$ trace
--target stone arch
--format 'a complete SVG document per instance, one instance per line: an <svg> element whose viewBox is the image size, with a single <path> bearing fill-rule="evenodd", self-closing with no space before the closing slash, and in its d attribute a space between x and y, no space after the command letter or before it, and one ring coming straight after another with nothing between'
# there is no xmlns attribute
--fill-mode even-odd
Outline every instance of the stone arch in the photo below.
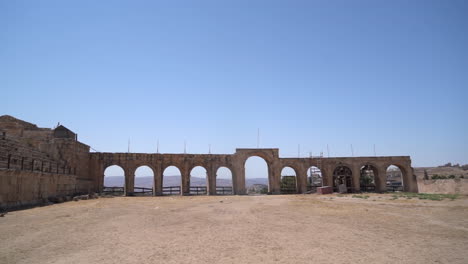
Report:
<svg viewBox="0 0 468 264"><path fill-rule="evenodd" d="M155 176L156 171L155 167L151 164L147 163L139 163L134 166L133 165L132 171L135 176L137 170L142 167L149 167L147 168L151 169L152 172Z"/></svg>
<svg viewBox="0 0 468 264"><path fill-rule="evenodd" d="M360 165L359 166L359 190L365 192L372 192L379 191L380 181L378 167L372 163L367 162Z"/></svg>
<svg viewBox="0 0 468 264"><path fill-rule="evenodd" d="M253 156L249 156L244 160L243 165L244 174L245 180L245 187L247 190L247 194L249 194L249 189L247 185L247 178L248 171L247 166L250 159L252 162L252 157L254 161L258 158L262 160L266 166L266 170L267 170L266 174L267 178L267 191L265 192L263 187L259 185L251 186L250 189L250 193L266 193L270 192L271 180L271 165L263 157L255 155L251 155ZM250 177L253 178L264 178L262 177ZM262 167L263 167L263 162L262 165L258 165Z"/></svg>
<svg viewBox="0 0 468 264"><path fill-rule="evenodd" d="M254 149L250 150L247 150L249 151L244 150L239 154L243 156L242 164L246 165L245 164L245 163L250 157L254 157L256 156L262 158L266 162L269 167L271 167L274 162L275 158L276 158L273 153L269 153L272 152L269 150Z"/></svg>
<svg viewBox="0 0 468 264"><path fill-rule="evenodd" d="M408 175L404 167L396 163L391 163L393 164L387 164L385 167L385 179L387 191L402 191L406 189L406 185L408 180ZM395 168L398 170L391 170Z"/></svg>
<svg viewBox="0 0 468 264"><path fill-rule="evenodd" d="M105 193L110 193L114 195L118 194L123 195L126 190L126 180L127 174L122 166L114 164L110 164L112 165L103 166L102 177L102 187L101 191ZM119 174L117 175L109 175L111 174Z"/></svg>
<svg viewBox="0 0 468 264"><path fill-rule="evenodd" d="M283 194L289 194L298 193L299 188L298 185L298 171L294 168L290 166L284 166L281 170L280 177L281 175L281 179L280 192ZM290 174L294 174L295 175L290 175Z"/></svg>
<svg viewBox="0 0 468 264"><path fill-rule="evenodd" d="M307 178L307 190L310 191L314 190L318 187L324 186L324 175L319 167L318 167L314 165L308 167L306 172Z"/></svg>
<svg viewBox="0 0 468 264"><path fill-rule="evenodd" d="M353 181L353 175L351 167L344 164L339 164L334 168L333 173L333 185L334 191L345 192L352 192L354 188Z"/></svg>
<svg viewBox="0 0 468 264"><path fill-rule="evenodd" d="M155 186L156 188L155 181L156 175L153 167L149 165L138 165L134 170L133 174L135 178L134 179L134 194L145 195L149 195L149 194L153 195L155 192ZM144 174L149 174L147 175L142 175Z"/></svg>
<svg viewBox="0 0 468 264"><path fill-rule="evenodd" d="M216 190L216 194L234 194L235 177L234 176L233 170L227 166L219 166L216 170L215 177L216 179L215 184ZM229 178L230 182L230 185L228 182L224 183L222 183L218 180L224 179L228 179ZM222 177L225 175L220 175L220 171L221 169L221 174L226 174L230 173L230 177L226 177Z"/></svg>
<svg viewBox="0 0 468 264"><path fill-rule="evenodd" d="M162 194L165 195L181 194L182 175L182 171L178 166L170 164L169 164L165 166L163 166L161 172L162 170L161 176L162 174ZM174 178L171 177L178 177L176 176L180 177L180 179ZM166 175L168 174L179 174L177 175Z"/></svg>
<svg viewBox="0 0 468 264"><path fill-rule="evenodd" d="M200 166L199 165L192 167L189 171L189 180L188 184L190 189L190 194L194 195L207 194L207 189L209 177L208 179L208 171L204 166ZM193 182L192 176L193 177L201 178L205 177L204 182Z"/></svg>

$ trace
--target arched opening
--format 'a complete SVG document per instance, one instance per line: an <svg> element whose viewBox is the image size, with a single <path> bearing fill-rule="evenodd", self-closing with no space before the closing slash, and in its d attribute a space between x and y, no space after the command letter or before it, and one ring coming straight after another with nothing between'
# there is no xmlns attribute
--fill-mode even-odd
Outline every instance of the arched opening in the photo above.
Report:
<svg viewBox="0 0 468 264"><path fill-rule="evenodd" d="M297 193L297 186L296 173L294 169L290 167L284 167L281 172L281 177L280 190L281 194L293 194Z"/></svg>
<svg viewBox="0 0 468 264"><path fill-rule="evenodd" d="M333 187L334 191L342 193L349 193L353 191L353 186L352 173L351 169L346 166L340 166L336 167L333 173Z"/></svg>
<svg viewBox="0 0 468 264"><path fill-rule="evenodd" d="M196 166L191 170L190 175L190 194L193 195L206 195L207 193L207 172L205 168L201 166Z"/></svg>
<svg viewBox="0 0 468 264"><path fill-rule="evenodd" d="M162 190L163 195L177 195L181 194L181 173L179 169L175 166L168 166L163 172L163 192Z"/></svg>
<svg viewBox="0 0 468 264"><path fill-rule="evenodd" d="M257 156L250 156L246 161L244 166L245 172L245 186L248 194L267 194L269 191L269 178L268 180L269 170L268 165L266 161L262 158Z"/></svg>
<svg viewBox="0 0 468 264"><path fill-rule="evenodd" d="M376 181L378 178L378 172L376 168L374 166L370 165L365 165L361 167L360 172L360 191L365 192L375 192L376 190Z"/></svg>
<svg viewBox="0 0 468 264"><path fill-rule="evenodd" d="M219 167L216 173L216 194L220 195L233 194L233 177L232 172L229 168L225 167Z"/></svg>
<svg viewBox="0 0 468 264"><path fill-rule="evenodd" d="M116 195L123 195L125 190L125 173L121 166L115 165L111 165L113 166L108 166L104 171L103 189L102 192L107 194Z"/></svg>
<svg viewBox="0 0 468 264"><path fill-rule="evenodd" d="M308 192L312 191L316 191L318 187L322 187L323 185L323 179L321 170L317 167L315 166L311 166L307 171L307 190Z"/></svg>
<svg viewBox="0 0 468 264"><path fill-rule="evenodd" d="M154 179L154 173L152 169L148 166L139 166L135 171L134 193L136 195L150 196L153 195Z"/></svg>
<svg viewBox="0 0 468 264"><path fill-rule="evenodd" d="M395 165L391 165L387 168L386 173L386 181L387 191L395 192L396 191L403 191L404 182L403 177L404 179L404 173L402 169L399 166Z"/></svg>

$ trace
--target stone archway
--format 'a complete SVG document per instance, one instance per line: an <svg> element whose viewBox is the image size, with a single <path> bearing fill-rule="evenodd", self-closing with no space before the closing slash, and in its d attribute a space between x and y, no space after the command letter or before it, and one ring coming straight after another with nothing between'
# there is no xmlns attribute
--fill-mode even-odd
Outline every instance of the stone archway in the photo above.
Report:
<svg viewBox="0 0 468 264"><path fill-rule="evenodd" d="M269 192L270 188L270 168L266 160L259 156L250 156L245 160L244 164L245 186L246 191L247 189L247 194L265 194Z"/></svg>
<svg viewBox="0 0 468 264"><path fill-rule="evenodd" d="M231 169L225 166L221 166L217 168L215 176L216 176L215 186L216 188L216 194L221 195L230 194L234 194L234 175Z"/></svg>
<svg viewBox="0 0 468 264"><path fill-rule="evenodd" d="M373 165L369 164L364 165L360 167L359 187L361 192L374 192L378 191L379 185L379 176L377 167Z"/></svg>
<svg viewBox="0 0 468 264"><path fill-rule="evenodd" d="M156 176L154 170L151 166L145 165L140 165L135 169L134 174L135 179L134 180L134 186L133 191L134 195L140 195L144 196L153 195L155 194L155 178Z"/></svg>
<svg viewBox="0 0 468 264"><path fill-rule="evenodd" d="M289 166L286 166L282 168L281 173L281 194L293 194L298 193L299 189L298 182L297 172L294 168Z"/></svg>
<svg viewBox="0 0 468 264"><path fill-rule="evenodd" d="M103 178L102 183L103 183L101 192L110 194L115 195L124 195L126 187L126 175L125 171L121 166L117 165L110 165L105 167L102 176Z"/></svg>
<svg viewBox="0 0 468 264"><path fill-rule="evenodd" d="M353 186L353 179L352 170L347 166L343 165L339 165L334 169L333 174L333 187L334 191L342 193L348 193L353 192L354 187Z"/></svg>

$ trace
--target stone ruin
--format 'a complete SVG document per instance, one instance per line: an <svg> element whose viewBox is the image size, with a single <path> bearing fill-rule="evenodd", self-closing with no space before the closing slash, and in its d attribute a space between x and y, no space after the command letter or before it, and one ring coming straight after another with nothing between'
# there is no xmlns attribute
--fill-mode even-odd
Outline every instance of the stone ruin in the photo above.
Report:
<svg viewBox="0 0 468 264"><path fill-rule="evenodd" d="M342 192L357 192L361 191L360 178L362 168L372 169L375 180L374 187L376 192L382 192L387 190L386 170L391 165L395 165L401 170L404 191L417 192L418 188L409 156L357 157L335 157L279 158L279 149L269 148L236 149L235 154L171 154L149 153L118 153L90 152L90 146L78 141L78 135L61 124L54 128L40 128L35 125L4 114L0 119L0 208L5 209L39 204L56 199L66 200L73 196L90 194L102 192L104 187L104 170L111 165L117 165L124 169L125 175L124 195L132 195L134 191L135 171L139 166L149 166L154 172L153 196L163 195L163 170L170 166L176 166L181 172L180 195L190 195L190 170L198 165L204 167L207 172L206 194L216 196L216 171L221 167L228 167L232 173L232 193L236 195L246 194L244 162L251 156L258 156L264 159L268 166L268 194L277 194L281 193L281 170L285 167L291 167L296 172L296 193L308 193L307 170L312 166L318 167L322 175L322 186L330 186L336 191L340 188Z"/></svg>

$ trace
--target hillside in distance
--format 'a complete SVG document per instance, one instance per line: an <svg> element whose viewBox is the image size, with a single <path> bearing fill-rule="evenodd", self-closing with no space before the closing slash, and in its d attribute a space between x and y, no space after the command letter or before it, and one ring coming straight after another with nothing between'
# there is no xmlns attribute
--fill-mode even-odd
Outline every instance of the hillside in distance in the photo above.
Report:
<svg viewBox="0 0 468 264"><path fill-rule="evenodd" d="M423 179L424 177L424 171L427 171L429 177L436 175L449 176L449 175L462 176L465 178L468 178L468 170L464 170L461 168L455 167L439 166L437 167L415 167L414 169L414 173L417 177L419 179Z"/></svg>
<svg viewBox="0 0 468 264"><path fill-rule="evenodd" d="M106 176L104 179L104 186L109 187L122 187L124 184L124 176ZM143 177L135 177L135 187L144 187L151 188L153 185L153 176L145 176ZM180 176L164 176L163 179L163 186L180 186L181 178ZM255 184L262 184L267 185L269 181L265 178L246 178L246 187L249 187ZM206 186L206 178L195 177L191 177L191 186ZM228 179L217 179L217 186L232 186L232 180Z"/></svg>

